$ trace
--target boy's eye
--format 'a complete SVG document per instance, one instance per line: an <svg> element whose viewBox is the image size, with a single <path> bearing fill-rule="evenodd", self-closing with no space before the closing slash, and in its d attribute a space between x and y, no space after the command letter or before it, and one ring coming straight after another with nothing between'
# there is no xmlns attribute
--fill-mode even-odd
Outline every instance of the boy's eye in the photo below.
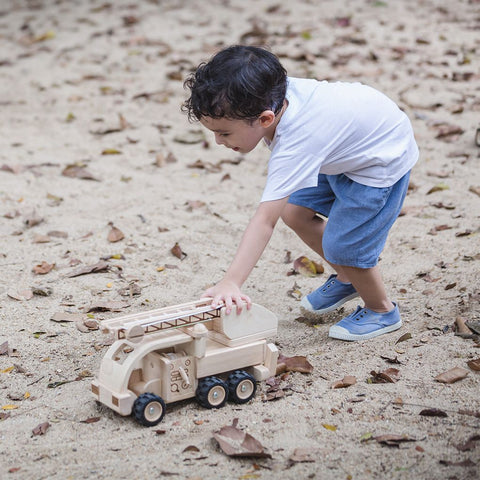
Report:
<svg viewBox="0 0 480 480"><path fill-rule="evenodd" d="M220 136L222 137L226 137L230 134L228 133L221 133Z"/></svg>

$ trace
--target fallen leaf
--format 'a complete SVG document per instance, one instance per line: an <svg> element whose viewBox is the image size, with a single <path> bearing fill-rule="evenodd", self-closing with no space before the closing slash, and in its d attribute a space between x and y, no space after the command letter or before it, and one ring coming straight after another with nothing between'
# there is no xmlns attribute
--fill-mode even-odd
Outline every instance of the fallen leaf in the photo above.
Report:
<svg viewBox="0 0 480 480"><path fill-rule="evenodd" d="M299 356L287 357L281 354L280 353L278 358L277 363L276 375L286 372L313 373L313 367L308 361L305 356Z"/></svg>
<svg viewBox="0 0 480 480"><path fill-rule="evenodd" d="M88 171L83 164L72 164L66 166L64 170L62 171L62 175L67 177L87 180L98 181L98 179L93 176L93 174Z"/></svg>
<svg viewBox="0 0 480 480"><path fill-rule="evenodd" d="M90 424L95 423L101 420L101 417L90 417L84 420L81 420L80 423Z"/></svg>
<svg viewBox="0 0 480 480"><path fill-rule="evenodd" d="M469 371L460 367L455 367L435 377L435 380L442 383L450 384L465 378L468 375Z"/></svg>
<svg viewBox="0 0 480 480"><path fill-rule="evenodd" d="M412 338L412 334L408 332L399 337L395 343L396 344L397 344L404 341L408 340Z"/></svg>
<svg viewBox="0 0 480 480"><path fill-rule="evenodd" d="M394 383L398 381L400 374L399 370L394 368L389 368L382 372L371 371L372 378L370 379L372 383Z"/></svg>
<svg viewBox="0 0 480 480"><path fill-rule="evenodd" d="M447 413L445 411L435 408L432 408L428 409L424 409L418 414L424 416L439 417L448 417Z"/></svg>
<svg viewBox="0 0 480 480"><path fill-rule="evenodd" d="M1 409L7 411L17 409L19 408L18 405L8 404L1 407Z"/></svg>
<svg viewBox="0 0 480 480"><path fill-rule="evenodd" d="M97 264L86 266L80 267L72 272L71 272L65 276L71 278L82 275L86 274L103 272L109 269L109 265L106 261L100 261L96 263Z"/></svg>
<svg viewBox="0 0 480 480"><path fill-rule="evenodd" d="M124 235L122 231L121 230L114 226L112 222L108 224L111 228L108 234L107 239L109 242L114 243L124 239Z"/></svg>
<svg viewBox="0 0 480 480"><path fill-rule="evenodd" d="M480 196L480 186L470 186L469 189L469 191L477 195L478 196Z"/></svg>
<svg viewBox="0 0 480 480"><path fill-rule="evenodd" d="M232 426L224 426L218 431L214 432L213 436L219 444L221 449L226 455L234 457L246 457L271 458L271 455L265 452L264 448L259 441L249 434L235 427L238 423L238 419L234 419Z"/></svg>
<svg viewBox="0 0 480 480"><path fill-rule="evenodd" d="M351 386L356 384L356 377L354 376L346 376L341 380L335 381L335 382L331 384L331 389L344 388Z"/></svg>
<svg viewBox="0 0 480 480"><path fill-rule="evenodd" d="M294 463L310 463L316 461L318 457L318 449L310 448L296 448L293 453L289 458L289 462Z"/></svg>
<svg viewBox="0 0 480 480"><path fill-rule="evenodd" d="M49 422L44 422L35 427L32 431L33 435L35 436L44 435L47 431L50 426Z"/></svg>
<svg viewBox="0 0 480 480"><path fill-rule="evenodd" d="M40 264L35 265L32 270L34 274L43 275L48 273L55 267L55 263L51 264L45 261L41 261L43 262Z"/></svg>
<svg viewBox="0 0 480 480"><path fill-rule="evenodd" d="M399 443L416 441L416 439L407 435L386 434L382 435L373 437L378 443L383 444L388 446L392 446L399 447Z"/></svg>
<svg viewBox="0 0 480 480"><path fill-rule="evenodd" d="M124 309L129 307L131 305L127 302L119 301L107 301L103 302L99 302L92 305L86 310L87 313L96 311L105 312L105 311L120 312Z"/></svg>
<svg viewBox="0 0 480 480"><path fill-rule="evenodd" d="M50 320L51 320L58 323L64 323L71 322L82 321L85 315L78 313L60 312L56 312L51 316Z"/></svg>
<svg viewBox="0 0 480 480"><path fill-rule="evenodd" d="M467 362L467 364L472 370L476 371L480 371L480 358L476 358L478 359L471 360Z"/></svg>
<svg viewBox="0 0 480 480"><path fill-rule="evenodd" d="M440 183L430 188L430 189L427 193L427 195L434 193L439 191L448 190L450 187L444 183Z"/></svg>
<svg viewBox="0 0 480 480"><path fill-rule="evenodd" d="M329 424L322 424L322 426L326 429L331 431L335 431L337 430L337 426Z"/></svg>
<svg viewBox="0 0 480 480"><path fill-rule="evenodd" d="M170 251L173 255L181 260L183 260L186 258L187 254L184 252L182 250L177 241L173 247L172 247Z"/></svg>
<svg viewBox="0 0 480 480"><path fill-rule="evenodd" d="M11 290L7 292L7 295L11 298L18 301L27 301L33 298L33 292L30 288L25 290L19 291L15 291Z"/></svg>
<svg viewBox="0 0 480 480"><path fill-rule="evenodd" d="M176 135L173 140L178 143L187 144L193 144L200 143L204 141L205 141L205 136L203 131L201 130L188 130L187 132L180 135Z"/></svg>
<svg viewBox="0 0 480 480"><path fill-rule="evenodd" d="M103 155L118 155L123 153L119 150L114 148L106 148L108 149L104 149L101 153Z"/></svg>
<svg viewBox="0 0 480 480"><path fill-rule="evenodd" d="M472 460L468 459L464 460L455 462L444 460L440 460L439 463L446 466L457 466L468 467L472 467L476 465Z"/></svg>
<svg viewBox="0 0 480 480"><path fill-rule="evenodd" d="M194 445L190 445L186 447L185 447L182 453L189 452L200 452L200 449Z"/></svg>
<svg viewBox="0 0 480 480"><path fill-rule="evenodd" d="M464 319L460 317L456 317L455 323L456 327L456 331L461 334L471 334L472 332L467 326L465 321Z"/></svg>
<svg viewBox="0 0 480 480"><path fill-rule="evenodd" d="M315 263L311 260L305 256L301 256L294 260L293 265L293 271L307 277L314 277L318 274L323 273L323 267L320 265ZM317 271L317 265L320 267L321 271Z"/></svg>
<svg viewBox="0 0 480 480"><path fill-rule="evenodd" d="M8 355L9 352L8 341L4 341L4 342L0 344L0 355Z"/></svg>
<svg viewBox="0 0 480 480"><path fill-rule="evenodd" d="M480 442L480 435L477 434L472 436L468 439L466 443L462 444L456 445L456 448L460 451L467 451L475 449L477 445L476 442Z"/></svg>

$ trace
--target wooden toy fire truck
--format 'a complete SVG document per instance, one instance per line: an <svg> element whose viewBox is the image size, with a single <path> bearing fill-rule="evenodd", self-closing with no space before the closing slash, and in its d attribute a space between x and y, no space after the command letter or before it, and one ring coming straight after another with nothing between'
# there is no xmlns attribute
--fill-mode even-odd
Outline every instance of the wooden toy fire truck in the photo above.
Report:
<svg viewBox="0 0 480 480"><path fill-rule="evenodd" d="M193 397L205 408L221 408L228 400L242 404L253 398L256 391L256 381L264 380L275 374L278 352L275 345L267 342L267 338L276 335L278 322L274 313L255 303L249 310L245 308L238 315L235 310L227 316L224 306L212 308L210 298L197 301L114 318L102 322L103 331L113 333L116 340L109 348L102 360L98 376L92 381L91 390L97 400L124 416L132 414L142 425L153 426L159 423L164 416L167 404Z"/></svg>

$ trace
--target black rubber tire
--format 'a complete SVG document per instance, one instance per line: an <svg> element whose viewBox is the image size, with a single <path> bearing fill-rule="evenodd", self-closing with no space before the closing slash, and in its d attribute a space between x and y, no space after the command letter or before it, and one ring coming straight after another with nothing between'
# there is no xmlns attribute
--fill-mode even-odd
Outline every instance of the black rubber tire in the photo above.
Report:
<svg viewBox="0 0 480 480"><path fill-rule="evenodd" d="M230 374L227 380L229 395L230 400L238 404L243 404L248 402L255 396L257 385L253 376L242 370L236 370Z"/></svg>
<svg viewBox="0 0 480 480"><path fill-rule="evenodd" d="M148 427L154 426L161 422L166 412L166 406L164 400L160 397L152 393L143 393L135 400L132 412L136 420L141 424Z"/></svg>
<svg viewBox="0 0 480 480"><path fill-rule="evenodd" d="M199 380L196 392L197 401L204 407L209 409L216 408L220 408L224 406L228 398L228 389L227 384L217 377L211 376Z"/></svg>

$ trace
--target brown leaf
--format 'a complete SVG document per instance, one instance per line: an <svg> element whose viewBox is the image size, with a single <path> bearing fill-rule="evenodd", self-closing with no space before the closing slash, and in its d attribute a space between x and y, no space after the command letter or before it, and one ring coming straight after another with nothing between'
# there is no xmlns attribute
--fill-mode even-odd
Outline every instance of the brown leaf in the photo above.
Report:
<svg viewBox="0 0 480 480"><path fill-rule="evenodd" d="M276 375L286 372L313 373L313 367L307 360L305 356L299 356L287 357L281 354L280 353L277 362L277 366Z"/></svg>
<svg viewBox="0 0 480 480"><path fill-rule="evenodd" d="M477 195L478 196L480 196L480 186L470 186L469 189L469 191Z"/></svg>
<svg viewBox="0 0 480 480"><path fill-rule="evenodd" d="M424 416L439 417L446 417L448 416L446 412L442 410L435 408L432 408L428 409L424 409L418 414Z"/></svg>
<svg viewBox="0 0 480 480"><path fill-rule="evenodd" d="M334 389L341 388L345 388L356 384L356 377L354 376L344 376L342 380L334 381L336 382L332 383L330 388Z"/></svg>
<svg viewBox="0 0 480 480"><path fill-rule="evenodd" d="M398 340L394 343L397 344L404 341L411 339L412 337L411 333L408 332L399 337Z"/></svg>
<svg viewBox="0 0 480 480"><path fill-rule="evenodd" d="M87 170L84 165L80 164L74 164L70 165L67 165L63 171L62 170L62 175L68 177L96 181L98 181L98 179L94 177L92 173Z"/></svg>
<svg viewBox="0 0 480 480"><path fill-rule="evenodd" d="M41 261L43 262L34 266L32 270L34 274L39 274L41 275L49 273L55 266L55 264L50 264L45 261Z"/></svg>
<svg viewBox="0 0 480 480"><path fill-rule="evenodd" d="M407 442L416 441L416 439L407 435L386 434L379 436L373 437L377 442L388 446L392 446L399 447L399 443Z"/></svg>
<svg viewBox="0 0 480 480"><path fill-rule="evenodd" d="M84 420L81 420L80 423L84 423L89 424L95 423L101 420L101 417L90 417Z"/></svg>
<svg viewBox="0 0 480 480"><path fill-rule="evenodd" d="M320 273L324 272L317 272L316 264L305 256L301 256L294 260L293 267L294 272L302 275L308 277L313 277Z"/></svg>
<svg viewBox="0 0 480 480"><path fill-rule="evenodd" d="M8 355L9 352L8 341L4 341L4 342L0 344L0 355Z"/></svg>
<svg viewBox="0 0 480 480"><path fill-rule="evenodd" d="M33 435L35 436L44 435L50 426L49 422L45 422L40 424L32 430Z"/></svg>
<svg viewBox="0 0 480 480"><path fill-rule="evenodd" d="M219 444L221 449L226 455L234 457L246 457L271 458L271 455L265 452L263 447L259 441L249 434L244 432L236 427L239 419L234 419L232 426L224 426L218 431L214 432L213 436Z"/></svg>
<svg viewBox="0 0 480 480"><path fill-rule="evenodd" d="M11 290L7 292L8 297L9 297L15 300L22 301L27 301L33 298L33 292L30 288L25 290L19 291L15 291Z"/></svg>
<svg viewBox="0 0 480 480"><path fill-rule="evenodd" d="M467 362L468 367L475 371L480 371L480 358L476 358L478 359L471 360Z"/></svg>
<svg viewBox="0 0 480 480"><path fill-rule="evenodd" d="M57 312L51 316L50 320L51 320L58 323L61 323L83 321L85 315L78 313L61 312Z"/></svg>
<svg viewBox="0 0 480 480"><path fill-rule="evenodd" d="M294 463L306 463L315 462L319 457L319 450L314 448L296 448L293 453L289 458L289 462Z"/></svg>
<svg viewBox="0 0 480 480"><path fill-rule="evenodd" d="M122 231L115 227L111 221L108 225L111 227L111 228L108 234L107 239L109 242L114 243L124 239L124 235Z"/></svg>
<svg viewBox="0 0 480 480"><path fill-rule="evenodd" d="M467 370L460 367L455 367L435 377L435 380L441 383L445 383L450 384L465 378L469 373Z"/></svg>
<svg viewBox="0 0 480 480"><path fill-rule="evenodd" d="M179 245L177 241L173 247L172 247L170 251L173 255L181 260L185 260L184 259L187 255L186 253L182 251L181 247Z"/></svg>
<svg viewBox="0 0 480 480"><path fill-rule="evenodd" d="M480 442L480 435L477 434L470 437L465 444L462 444L456 445L456 448L461 451L467 451L475 449L476 445L476 442Z"/></svg>
<svg viewBox="0 0 480 480"><path fill-rule="evenodd" d="M131 305L127 302L119 301L106 301L104 302L98 302L88 307L87 312L95 312L93 311L102 312L111 311L115 312L119 312Z"/></svg>
<svg viewBox="0 0 480 480"><path fill-rule="evenodd" d="M389 368L382 372L371 371L372 378L371 379L372 383L393 383L397 382L400 376L399 370L394 368Z"/></svg>
<svg viewBox="0 0 480 480"><path fill-rule="evenodd" d="M86 266L80 267L72 272L71 272L65 276L71 278L82 275L86 274L102 272L108 270L109 266L107 262L106 262L102 260L93 265Z"/></svg>
<svg viewBox="0 0 480 480"><path fill-rule="evenodd" d="M465 321L464 319L460 317L456 317L455 323L456 327L456 331L461 334L471 334L472 332L467 326Z"/></svg>

